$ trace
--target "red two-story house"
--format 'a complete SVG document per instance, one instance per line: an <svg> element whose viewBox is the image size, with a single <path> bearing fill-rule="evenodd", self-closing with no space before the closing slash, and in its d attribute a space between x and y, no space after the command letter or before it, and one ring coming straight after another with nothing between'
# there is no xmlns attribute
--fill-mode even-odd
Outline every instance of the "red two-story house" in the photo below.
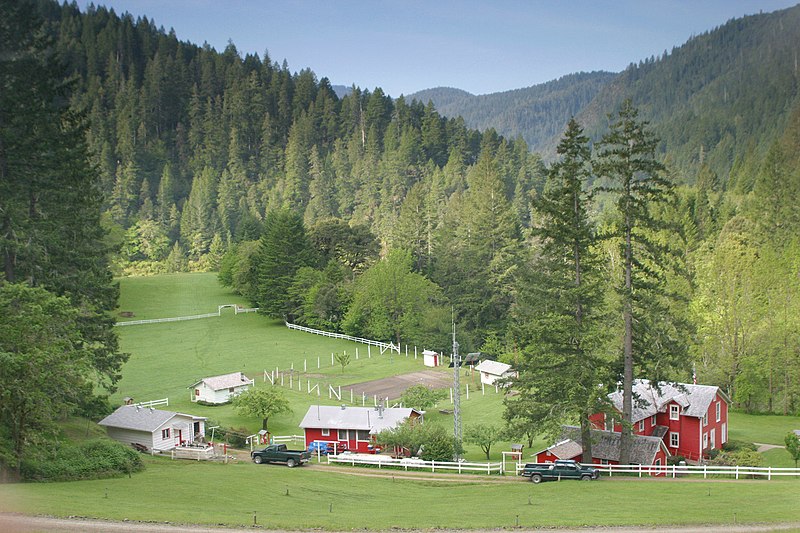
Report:
<svg viewBox="0 0 800 533"><path fill-rule="evenodd" d="M634 401L632 416L633 432L638 435L661 437L671 456L682 456L690 461L697 461L706 456L711 449L720 449L728 439L728 409L731 400L719 387L703 385L662 383L657 388L647 380L635 380L633 385ZM620 417L598 413L589 417L596 428L621 433ZM608 396L617 411L621 413L623 400L621 391L616 391Z"/></svg>

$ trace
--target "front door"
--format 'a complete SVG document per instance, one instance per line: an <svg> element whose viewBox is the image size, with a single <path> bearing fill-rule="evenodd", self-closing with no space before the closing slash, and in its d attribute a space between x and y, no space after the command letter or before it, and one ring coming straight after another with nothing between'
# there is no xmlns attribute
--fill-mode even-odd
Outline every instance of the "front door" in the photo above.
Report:
<svg viewBox="0 0 800 533"><path fill-rule="evenodd" d="M182 430L180 429L176 429L175 432L176 444L179 445L183 442L182 435Z"/></svg>

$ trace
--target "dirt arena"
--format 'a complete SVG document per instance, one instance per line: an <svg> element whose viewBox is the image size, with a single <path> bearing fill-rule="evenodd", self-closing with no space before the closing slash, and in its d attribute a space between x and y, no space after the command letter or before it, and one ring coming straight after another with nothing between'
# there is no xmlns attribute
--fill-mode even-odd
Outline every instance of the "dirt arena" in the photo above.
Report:
<svg viewBox="0 0 800 533"><path fill-rule="evenodd" d="M365 382L342 386L342 396L348 395L351 388L354 398L364 395L368 398L374 397L383 398L387 397L391 400L399 398L407 388L417 385L423 385L433 388L446 388L452 386L453 377L452 371L432 369Z"/></svg>

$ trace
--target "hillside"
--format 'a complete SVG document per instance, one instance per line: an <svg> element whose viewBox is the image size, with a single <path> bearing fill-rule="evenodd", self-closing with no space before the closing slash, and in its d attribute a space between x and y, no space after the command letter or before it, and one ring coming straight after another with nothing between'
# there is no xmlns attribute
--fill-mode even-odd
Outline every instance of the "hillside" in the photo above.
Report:
<svg viewBox="0 0 800 533"><path fill-rule="evenodd" d="M533 151L541 151L550 139L561 134L567 121L587 106L601 90L615 78L617 74L606 72L573 73L552 81L526 88L483 95L474 95L462 90L450 88L437 88L416 92L406 97L426 103L431 100L441 115L449 117L462 117L468 127L483 130L492 128L501 135L511 138L522 137Z"/></svg>

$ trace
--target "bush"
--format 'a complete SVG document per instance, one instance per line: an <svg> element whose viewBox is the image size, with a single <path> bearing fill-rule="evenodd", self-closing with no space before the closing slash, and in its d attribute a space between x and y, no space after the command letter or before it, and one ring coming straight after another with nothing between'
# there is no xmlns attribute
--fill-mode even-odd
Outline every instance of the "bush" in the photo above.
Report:
<svg viewBox="0 0 800 533"><path fill-rule="evenodd" d="M98 439L85 442L75 446L65 445L57 448L50 454L24 461L21 466L21 475L23 479L33 481L67 481L108 478L141 471L145 468L141 457L136 451L120 443L105 439Z"/></svg>
<svg viewBox="0 0 800 533"><path fill-rule="evenodd" d="M685 465L686 460L684 456L676 455L678 456L669 456L667 459L667 465L671 466L680 465L683 461Z"/></svg>
<svg viewBox="0 0 800 533"><path fill-rule="evenodd" d="M722 450L728 452L732 452L736 451L743 450L757 451L755 444L744 441L736 440L730 440L722 445Z"/></svg>
<svg viewBox="0 0 800 533"><path fill-rule="evenodd" d="M708 462L709 464L719 466L743 466L758 467L762 465L763 458L757 451L744 448L736 451L723 451L715 458Z"/></svg>

